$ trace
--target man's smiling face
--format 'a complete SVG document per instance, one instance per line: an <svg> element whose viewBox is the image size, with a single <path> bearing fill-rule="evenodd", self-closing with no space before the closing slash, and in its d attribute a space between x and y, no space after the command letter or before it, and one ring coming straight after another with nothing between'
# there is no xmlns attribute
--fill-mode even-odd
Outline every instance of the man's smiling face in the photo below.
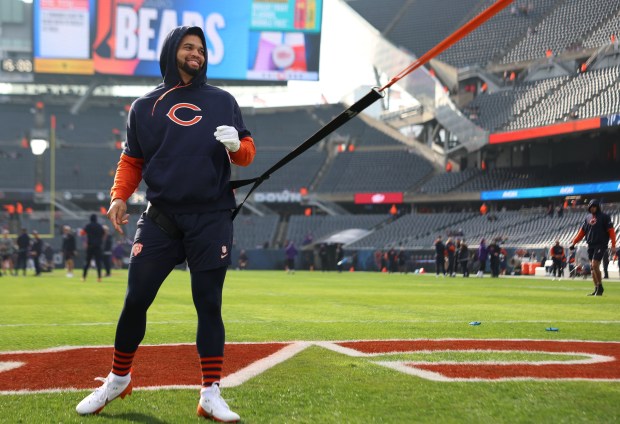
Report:
<svg viewBox="0 0 620 424"><path fill-rule="evenodd" d="M201 38L195 35L190 34L183 37L179 45L177 52L177 65L182 78L187 83L192 78L197 75L205 64L205 50Z"/></svg>

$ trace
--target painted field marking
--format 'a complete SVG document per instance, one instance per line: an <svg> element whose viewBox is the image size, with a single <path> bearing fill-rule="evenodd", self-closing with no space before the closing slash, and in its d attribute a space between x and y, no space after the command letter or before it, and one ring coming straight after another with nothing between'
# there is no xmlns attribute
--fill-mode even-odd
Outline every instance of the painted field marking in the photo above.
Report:
<svg viewBox="0 0 620 424"><path fill-rule="evenodd" d="M410 375L435 381L448 382L458 381L475 382L522 380L565 380L620 381L620 342L608 342L565 340L489 339L415 339L409 340L315 341L270 342L260 343L227 343L225 349L225 363L222 387L237 386L296 355L311 346L317 346L348 356L367 359L378 365ZM112 346L71 347L67 346L36 351L0 352L0 394L24 394L87 390L98 386L92 381L95 376L105 376L109 371L113 350ZM138 351L134 365L134 387L139 390L153 390L186 388L199 389L200 369L194 343L160 345L142 345ZM579 356L584 358L567 360L533 361L441 361L381 360L377 357L395 354L430 354L439 352L532 353Z"/></svg>
<svg viewBox="0 0 620 424"><path fill-rule="evenodd" d="M503 352L560 354L585 356L585 359L562 361L440 361L436 362L422 361L374 361L380 365L408 374L435 381L453 382L458 381L476 382L523 380L577 380L600 381L620 381L620 342L532 340L434 339L432 340L413 340L377 341L371 344L364 342L323 343L322 346L351 356L372 358L381 355L412 353L447 352Z"/></svg>

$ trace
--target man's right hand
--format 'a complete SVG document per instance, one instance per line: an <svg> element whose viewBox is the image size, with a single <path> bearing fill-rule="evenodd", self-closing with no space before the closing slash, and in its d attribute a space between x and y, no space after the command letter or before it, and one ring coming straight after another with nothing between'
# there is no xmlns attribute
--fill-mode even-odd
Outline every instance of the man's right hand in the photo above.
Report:
<svg viewBox="0 0 620 424"><path fill-rule="evenodd" d="M125 202L121 199L117 198L112 201L108 210L107 216L113 226L118 233L124 234L123 230L121 226L127 224L129 216L126 212L127 210L127 206Z"/></svg>

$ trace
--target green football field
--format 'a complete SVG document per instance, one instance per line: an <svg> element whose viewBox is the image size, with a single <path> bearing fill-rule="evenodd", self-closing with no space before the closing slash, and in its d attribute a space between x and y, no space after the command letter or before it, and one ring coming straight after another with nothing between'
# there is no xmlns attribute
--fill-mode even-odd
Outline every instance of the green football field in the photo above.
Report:
<svg viewBox="0 0 620 424"><path fill-rule="evenodd" d="M224 397L245 423L418 423L605 423L620 422L620 359L610 354L596 356L589 345L618 350L620 339L620 281L607 282L604 297L587 297L592 281L521 278L437 278L433 275L392 275L380 273L254 272L229 271L225 286L223 312L228 343L281 343L300 347L296 353L238 384L223 389ZM126 271L121 271L97 284L92 274L85 284L58 271L39 277L0 277L0 350L3 354L71 346L111 346L126 287ZM62 390L63 374L51 369L44 371L58 380L57 389L28 393L21 387L0 391L0 423L182 423L201 422L195 415L198 389L135 389L131 397L111 403L97 416L79 417L73 408L90 391ZM195 341L196 321L187 272L174 271L164 284L149 312L147 334L140 351L151 345L190 344ZM94 366L86 359L71 364L75 369ZM590 341L583 350L575 351L574 343L566 341ZM527 348L533 342L561 350ZM499 348L510 340L525 348ZM450 344L453 348L438 348L428 340ZM540 371L549 372L544 379L528 375ZM157 358L163 366L170 358ZM100 370L110 364L97 364Z"/></svg>

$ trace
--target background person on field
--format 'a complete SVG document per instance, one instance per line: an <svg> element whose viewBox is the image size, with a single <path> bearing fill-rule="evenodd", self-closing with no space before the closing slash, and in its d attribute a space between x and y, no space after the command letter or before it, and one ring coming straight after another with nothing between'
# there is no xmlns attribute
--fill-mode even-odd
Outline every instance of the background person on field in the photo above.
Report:
<svg viewBox="0 0 620 424"><path fill-rule="evenodd" d="M41 240L37 231L33 230L32 232L33 238L31 242L30 252L30 256L33 261L35 273L35 276L40 276L42 271L41 264L41 257L43 253L43 240Z"/></svg>
<svg viewBox="0 0 620 424"><path fill-rule="evenodd" d="M21 269L24 277L26 273L28 259L30 248L31 240L29 236L26 228L22 228L21 233L17 238L16 242L17 246L17 262L15 276Z"/></svg>
<svg viewBox="0 0 620 424"><path fill-rule="evenodd" d="M9 231L6 229L2 229L2 237L0 240L0 257L2 273L6 275L11 275L15 274L14 266L13 257L15 250L15 245L13 241L10 237Z"/></svg>
<svg viewBox="0 0 620 424"><path fill-rule="evenodd" d="M77 245L75 236L70 226L66 225L63 226L62 247L63 258L66 270L66 275L69 279L73 277L74 265L74 259L77 254Z"/></svg>
<svg viewBox="0 0 620 424"><path fill-rule="evenodd" d="M241 270L246 270L249 262L249 258L245 250L241 250L238 259L238 269Z"/></svg>
<svg viewBox="0 0 620 424"><path fill-rule="evenodd" d="M614 227L612 222L610 216L602 212L600 202L596 199L592 199L588 205L588 212L579 230L572 243L572 248L580 241L585 238L588 245L588 258L591 262L591 270L594 286L594 291L588 296L602 296L604 291L600 266L605 253L611 240L612 250L616 251L616 236Z"/></svg>
<svg viewBox="0 0 620 424"><path fill-rule="evenodd" d="M295 274L295 260L298 253L293 241L289 241L285 249L286 263L286 272Z"/></svg>
<svg viewBox="0 0 620 424"><path fill-rule="evenodd" d="M479 269L476 276L482 278L486 269L486 265L488 254L488 249L486 243L486 241L483 237L480 242L477 254L478 261L479 265Z"/></svg>
<svg viewBox="0 0 620 424"><path fill-rule="evenodd" d="M104 232L102 246L102 263L105 270L105 277L111 277L112 259L112 250L113 238L107 225L102 225Z"/></svg>
<svg viewBox="0 0 620 424"><path fill-rule="evenodd" d="M608 279L609 277L608 270L610 259L609 251L607 248L604 253L602 260L603 272L603 279Z"/></svg>
<svg viewBox="0 0 620 424"><path fill-rule="evenodd" d="M498 278L500 271L500 248L497 239L494 239L491 244L488 245L488 254L490 259L490 263L491 275L494 278Z"/></svg>
<svg viewBox="0 0 620 424"><path fill-rule="evenodd" d="M554 281L557 277L560 281L563 276L562 258L564 257L564 248L560 245L560 241L556 239L554 246L552 246L549 252L549 256L551 257L553 263L552 268L552 274Z"/></svg>
<svg viewBox="0 0 620 424"><path fill-rule="evenodd" d="M458 253L458 259L463 277L469 277L468 262L469 264L469 250L465 240L461 240L459 244Z"/></svg>
<svg viewBox="0 0 620 424"><path fill-rule="evenodd" d="M434 243L435 253L436 275L437 278L440 274L444 276L446 275L445 264L445 246L442 241L442 237L438 236Z"/></svg>
<svg viewBox="0 0 620 424"><path fill-rule="evenodd" d="M456 277L456 245L451 237L449 237L446 242L445 248L446 248L448 266L447 267L447 272L450 277Z"/></svg>
<svg viewBox="0 0 620 424"><path fill-rule="evenodd" d="M88 271L92 260L94 259L97 272L97 281L101 282L102 266L102 247L104 231L103 226L97 222L97 215L93 213L90 217L90 222L82 229L83 233L86 237L86 256L84 266L83 268L82 281L86 281Z"/></svg>
<svg viewBox="0 0 620 424"><path fill-rule="evenodd" d="M125 245L124 247L124 241L120 240L119 239L112 250L112 261L114 269L122 269L124 265L123 261L126 256Z"/></svg>

